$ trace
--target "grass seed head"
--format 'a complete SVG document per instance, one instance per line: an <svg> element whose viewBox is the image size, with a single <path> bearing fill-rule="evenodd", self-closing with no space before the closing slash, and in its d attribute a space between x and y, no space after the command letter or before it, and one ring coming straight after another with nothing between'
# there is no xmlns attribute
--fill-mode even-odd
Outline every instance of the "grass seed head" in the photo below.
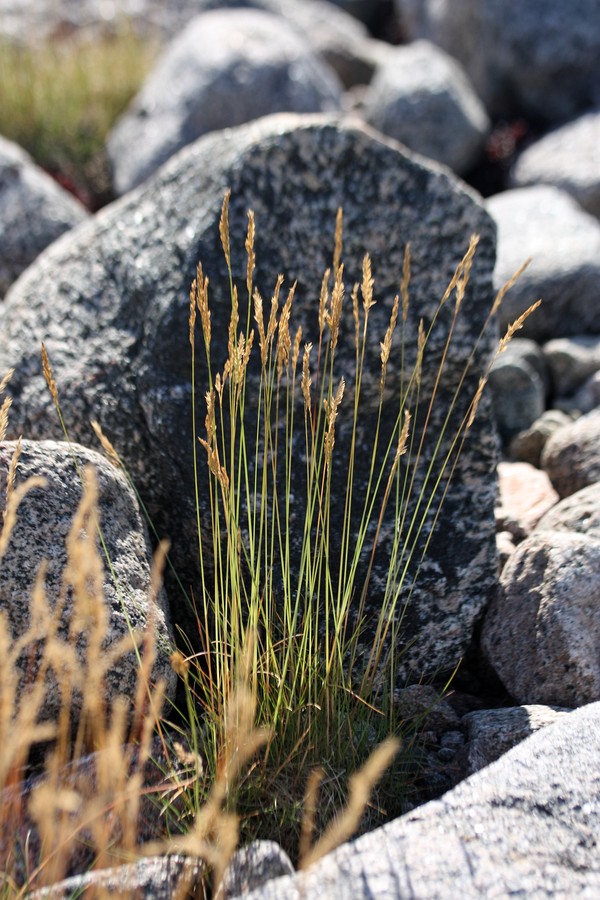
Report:
<svg viewBox="0 0 600 900"><path fill-rule="evenodd" d="M230 240L229 229L229 203L232 190L228 189L224 197L219 224L219 232L222 246L228 269L231 270Z"/></svg>

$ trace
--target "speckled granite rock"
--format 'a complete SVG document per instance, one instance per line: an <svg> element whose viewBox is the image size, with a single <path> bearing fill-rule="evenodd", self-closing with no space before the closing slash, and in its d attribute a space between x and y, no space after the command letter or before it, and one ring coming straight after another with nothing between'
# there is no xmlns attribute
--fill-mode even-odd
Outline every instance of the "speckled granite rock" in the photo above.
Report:
<svg viewBox="0 0 600 900"><path fill-rule="evenodd" d="M599 835L600 831L600 703L573 712L531 736L493 764L470 777L446 795L377 830L337 849L305 872L275 880L245 896L245 900L393 900L459 897L474 900L487 896L505 900L516 895L544 898L596 897L600 891Z"/></svg>
<svg viewBox="0 0 600 900"><path fill-rule="evenodd" d="M106 566L104 580L104 602L109 611L107 635L104 644L108 649L132 630L143 630L150 614L154 617L154 630L157 642L157 658L153 671L153 678L166 678L168 695L173 696L175 677L170 666L171 638L164 592L160 592L157 603L150 602L150 550L147 536L135 497L124 476L96 452L65 443L24 441L15 480L17 485L34 475L46 478L47 486L31 490L20 503L16 524L0 567L0 603L15 641L32 625L31 598L38 571L44 560L48 562L45 580L47 599L54 610L59 599L67 560L65 544L82 492L81 481L74 462L83 470L86 465L93 465L97 472L99 485L99 520L113 572ZM139 666L134 650L114 660L106 674L105 697L108 704L117 696L134 698ZM69 592L59 620L57 636L64 641L75 642L79 659L85 659L85 626L81 618L74 637L68 637L75 623L73 599ZM8 471L15 449L14 442L0 442L0 497L5 498ZM43 708L43 717L53 719L61 707L61 694L51 678ZM26 651L16 660L22 675L21 689L30 681L32 660ZM77 692L71 701L72 717L76 723L82 696Z"/></svg>
<svg viewBox="0 0 600 900"><path fill-rule="evenodd" d="M0 136L0 299L16 279L44 249L61 235L86 219L88 214L82 205L62 188L30 159L27 153L15 144Z"/></svg>
<svg viewBox="0 0 600 900"><path fill-rule="evenodd" d="M64 900L87 893L98 892L108 896L127 897L143 896L144 900L171 900L175 896L204 896L203 892L199 895L195 893L205 871L204 863L193 858L178 856L147 857L134 863L107 869L97 869L88 873L71 877L50 887L37 890L27 895L34 900Z"/></svg>
<svg viewBox="0 0 600 900"><path fill-rule="evenodd" d="M467 730L467 769L466 774L470 775L491 764L535 732L556 722L572 710L564 708L544 706L535 704L501 709L476 710L465 715L461 721Z"/></svg>
<svg viewBox="0 0 600 900"><path fill-rule="evenodd" d="M536 526L536 531L569 531L587 535L600 539L600 481L588 486L565 498L545 513L538 522Z"/></svg>
<svg viewBox="0 0 600 900"><path fill-rule="evenodd" d="M564 498L595 482L600 481L600 410L594 410L587 414L553 432L545 444L541 457L541 464L549 476L560 497Z"/></svg>
<svg viewBox="0 0 600 900"><path fill-rule="evenodd" d="M160 532L173 538L172 556L187 584L196 580L192 567L195 523L190 413L189 288L199 257L210 277L214 342L227 332L229 314L226 273L217 230L223 194L231 186L230 222L235 278L245 281L244 241L248 208L255 210L257 227L257 286L268 298L277 271L298 282L293 329L302 324L305 341L316 331L316 302L324 269L330 264L336 209L344 205L346 283L359 280L364 251L372 253L377 301L371 312L373 349L370 376L376 386L380 376L379 343L388 326L391 305L401 276L405 243L410 239L412 250L411 299L406 327L407 367L415 360L419 318L431 318L473 231L482 235L463 309L431 427L435 430L444 419L444 402L462 373L468 343L479 331L491 305L494 250L493 224L476 198L446 172L426 167L404 154L399 146L353 123L341 124L322 117L271 117L242 128L209 135L179 155L143 188L106 209L69 241L45 255L7 299L0 330L0 370L15 364L11 428L37 437L59 431L42 382L37 347L45 339L60 388L63 413L74 438L90 442L89 418L94 414L125 459ZM486 395L470 432L402 623L410 644L398 663L399 679L453 667L469 643L471 632L497 581L494 518L496 447ZM486 335L447 428L447 442L464 413L495 343L492 331ZM382 530L368 597L376 610L381 600L393 529ZM384 408L384 431L395 419L398 358L393 356L388 370L389 400ZM452 304L445 305L432 336L430 353L440 354L452 314ZM292 554L300 552L302 503L291 507ZM354 345L345 341L338 346L339 361L348 379L354 363ZM435 366L423 368L420 412L425 415L425 398L432 389ZM433 505L413 554L416 565L434 514ZM344 407L340 409L335 447L344 448ZM184 617L179 590L170 598L176 622ZM367 408L357 441L367 440L371 427ZM421 488L426 466L417 473L414 498ZM360 496L366 475L358 471L355 488ZM199 368L196 388L202 396L205 372ZM434 440L424 448L424 460L433 450ZM245 402L250 410L251 386ZM332 521L332 536L340 531Z"/></svg>
<svg viewBox="0 0 600 900"><path fill-rule="evenodd" d="M600 540L596 537L570 532L546 530L534 533L519 545L511 555L500 576L500 589L486 612L481 633L481 648L510 694L521 704L541 704L574 707L600 699L600 608L596 602L600 588Z"/></svg>

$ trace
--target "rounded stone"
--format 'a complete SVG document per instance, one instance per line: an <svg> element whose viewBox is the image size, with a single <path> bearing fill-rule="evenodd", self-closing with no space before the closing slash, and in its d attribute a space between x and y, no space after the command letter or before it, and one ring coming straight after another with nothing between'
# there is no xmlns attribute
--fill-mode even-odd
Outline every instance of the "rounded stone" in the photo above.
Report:
<svg viewBox="0 0 600 900"><path fill-rule="evenodd" d="M208 12L196 17L166 49L128 109L118 121L108 137L107 146L113 168L116 191L121 194L139 185L180 149L209 132L236 126L275 112L306 113L341 109L342 87L335 74L312 50L302 37L281 18L258 10L226 10Z"/></svg>
<svg viewBox="0 0 600 900"><path fill-rule="evenodd" d="M400 141L412 150L446 165L458 173L463 173L471 167L479 155L490 126L487 115L467 77L457 62L429 41L419 41L412 44L395 48L387 53L372 80L364 101L364 114L367 121L380 131Z"/></svg>

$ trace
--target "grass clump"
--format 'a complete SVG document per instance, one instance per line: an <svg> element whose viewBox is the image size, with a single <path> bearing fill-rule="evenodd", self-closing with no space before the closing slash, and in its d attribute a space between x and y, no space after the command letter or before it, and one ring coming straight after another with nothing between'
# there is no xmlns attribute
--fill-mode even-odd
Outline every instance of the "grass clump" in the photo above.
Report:
<svg viewBox="0 0 600 900"><path fill-rule="evenodd" d="M138 650L139 685L132 703L117 701L107 710L102 686L110 661L102 649L107 627L100 573L111 564L98 553L95 478L90 474L70 539L66 584L76 598L70 641L57 638L59 608L51 609L45 597L42 570L32 600L32 627L15 643L0 613L0 725L6 738L0 747L0 897L23 896L32 888L54 883L71 870L121 864L151 853L180 853L202 857L212 868L216 887L237 844L255 837L275 838L304 868L357 831L398 813L410 739L395 705L404 615L423 554L422 529L438 520L450 478L472 423L493 361L489 361L451 434L452 416L478 354L476 341L440 417L431 415L459 322L477 243L473 237L438 307L453 306L432 392L422 392L422 376L436 319L419 327L415 363L402 382L391 423L385 401L389 355L405 356L405 333L410 301L410 247L406 252L400 291L391 307L388 327L375 343L368 337L370 312L376 300L370 260L364 257L361 282L346 295L342 257L342 214L338 213L332 266L322 280L314 341L292 326L296 285L285 293L280 275L267 305L254 286L255 217L248 217L246 283L239 289L232 276L227 195L219 229L229 275L231 306L224 365L214 366L220 336L213 335L208 279L200 264L190 295L189 324L200 583L196 603L202 652L174 650L171 663L184 684L187 707L177 715L162 709L163 686L150 683L155 647L152 634L131 634L109 654ZM386 520L395 522L384 595L374 624L366 618L373 559ZM37 484L15 485L19 449L9 475L0 557L6 552L20 499ZM57 677L65 707L57 722L46 722L41 715L47 674ZM34 645L43 647L35 679L23 688L17 676L19 655ZM22 787L32 749L47 744L44 775L28 794ZM354 368L338 375L337 349L344 333L354 340ZM139 825L145 814L158 823L159 839L143 845ZM156 751L158 738L161 778L149 789L143 773ZM96 755L94 771L74 778L72 771L92 748ZM77 659L73 646L82 627L87 631L87 660ZM43 369L61 418L57 388L46 352ZM366 489L357 495L358 461L367 451ZM373 347L377 348L377 402L370 396ZM371 416L370 446L358 446L365 415ZM83 696L82 715L72 722L71 699L77 691ZM500 353L532 309L512 325L497 349ZM5 435L10 399L0 406L0 441ZM417 479L426 439L435 450ZM509 284L496 297L480 339L502 300ZM203 366L197 366L197 330L201 331ZM118 463L113 447L98 429L105 450Z"/></svg>
<svg viewBox="0 0 600 900"><path fill-rule="evenodd" d="M364 257L361 282L346 295L342 257L342 213L338 212L332 268L323 275L314 341L292 326L296 284L285 293L280 275L267 304L253 284L255 225L252 212L248 216L246 285L233 283L227 195L223 207L219 232L229 275L231 313L227 335L212 335L208 277L199 264L190 297L189 336L192 353L192 395L196 397L196 331L199 324L205 361L204 426L199 435L194 403L195 462L201 587L197 613L205 651L185 659L189 709L201 711L203 741L210 774L227 739L225 710L240 678L254 697L258 725L268 729L264 752L234 796L251 836L273 837L272 821L256 823L255 809L269 809L279 839L294 856L301 827L302 795L310 773L317 765L322 772L319 808L314 803L315 783L308 789L315 811L309 831L318 835L346 795L346 774L363 765L380 740L404 733L395 706L404 615L424 553L421 532L438 519L451 476L476 412L489 370L483 372L457 429L449 436L453 413L477 358L477 345L502 299L499 295L444 409L440 425L434 428L432 411L460 316L478 239L473 238L430 324L420 323L416 363L401 385L391 426L385 401L387 367L392 352L405 356L405 329L409 309L410 246L406 251L401 290L393 302L387 331L379 337L378 403L373 407L371 368L374 341L368 339L370 310L376 302L369 256ZM383 599L372 623L368 614L370 577L381 531L390 518L395 524ZM422 368L429 363L428 342L444 305L455 304L432 395L421 394ZM405 774L407 756L400 756L381 800L391 815L402 811L398 778ZM335 356L342 333L354 335L354 370L339 376ZM367 456L366 487L359 497L356 489L358 460ZM358 447L364 416L370 417L371 445ZM419 481L415 473L423 464L425 440L435 449ZM212 359L226 341L228 353L223 367L216 370ZM312 858L306 830L302 839L304 858ZM340 413L345 415L343 443L337 439ZM411 426L417 421L426 423L418 435ZM342 331L344 315L351 326Z"/></svg>
<svg viewBox="0 0 600 900"><path fill-rule="evenodd" d="M113 34L82 39L75 36L59 38L36 45L20 45L0 37L0 134L25 148L37 163L94 210L112 199L111 176L104 145L109 130L139 89L158 52L157 41L138 36L125 25Z"/></svg>

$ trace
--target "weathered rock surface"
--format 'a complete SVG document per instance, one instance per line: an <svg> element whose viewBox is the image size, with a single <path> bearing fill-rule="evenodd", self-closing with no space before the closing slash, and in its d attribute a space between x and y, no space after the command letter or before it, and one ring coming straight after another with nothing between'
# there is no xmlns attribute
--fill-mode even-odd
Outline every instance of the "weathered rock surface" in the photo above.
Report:
<svg viewBox="0 0 600 900"><path fill-rule="evenodd" d="M294 869L289 857L275 841L258 840L245 847L241 847L234 855L225 872L220 888L220 894L225 900L236 897L257 889L272 879L294 874Z"/></svg>
<svg viewBox="0 0 600 900"><path fill-rule="evenodd" d="M571 400L572 406L575 412L585 414L592 411L600 406L600 370L591 375L575 394Z"/></svg>
<svg viewBox="0 0 600 900"><path fill-rule="evenodd" d="M560 0L533 0L517 6L510 0L394 0L408 39L425 38L436 43L461 62L491 112L496 116L527 114L553 122L562 122L595 105L600 105L600 19L597 0L574 0L567 6Z"/></svg>
<svg viewBox="0 0 600 900"><path fill-rule="evenodd" d="M87 213L83 206L34 163L25 151L12 142L0 137L0 299L16 279L47 246L87 217Z"/></svg>
<svg viewBox="0 0 600 900"><path fill-rule="evenodd" d="M553 409L548 409L527 429L516 436L510 443L509 452L512 459L529 463L537 468L541 468L541 455L544 447L551 434L555 431L573 421L572 417L564 411Z"/></svg>
<svg viewBox="0 0 600 900"><path fill-rule="evenodd" d="M600 830L600 775L597 762L600 754L600 703L573 712L528 738L492 765L470 777L440 799L337 849L305 872L273 881L246 896L246 900L349 900L460 897L478 900L483 896L509 898L519 894L526 897L594 898L600 890L599 836Z"/></svg>
<svg viewBox="0 0 600 900"><path fill-rule="evenodd" d="M555 395L559 397L566 397L571 395L591 376L600 369L600 337L596 335L585 335L581 334L570 338L557 338L544 344L543 353L550 375Z"/></svg>
<svg viewBox="0 0 600 900"><path fill-rule="evenodd" d="M529 535L543 515L558 502L559 498L551 483L547 474L526 462L499 462L498 467L499 493L499 504L496 509L497 530L510 532L518 542Z"/></svg>
<svg viewBox="0 0 600 900"><path fill-rule="evenodd" d="M542 298L542 307L526 320L521 335L543 341L557 337L600 332L600 308L598 301L600 278L600 222L582 210L569 195L551 186L541 185L532 187L510 190L492 197L485 204L498 226L498 253L494 281L498 289L509 279L529 256L533 261L505 297L499 316L501 330L514 320L535 300Z"/></svg>
<svg viewBox="0 0 600 900"><path fill-rule="evenodd" d="M365 97L364 112L366 120L380 131L402 142L411 149L448 166L458 173L464 173L475 161L483 145L490 124L486 113L467 77L458 63L429 41L419 41L409 45L395 48L385 55L385 60L376 72Z"/></svg>
<svg viewBox="0 0 600 900"><path fill-rule="evenodd" d="M556 722L571 711L563 708L538 705L526 705L501 709L476 710L465 715L461 721L467 730L467 775L470 775L491 764L535 732Z"/></svg>
<svg viewBox="0 0 600 900"><path fill-rule="evenodd" d="M481 636L481 648L509 693L521 704L541 704L574 707L600 699L600 610L597 600L600 583L600 541L595 537L575 533L544 530L533 534L515 549L500 575L500 588L485 615Z"/></svg>
<svg viewBox="0 0 600 900"><path fill-rule="evenodd" d="M64 900L87 893L99 892L120 897L142 896L147 900L170 900L175 896L191 896L205 874L205 865L199 860L181 856L172 855L159 857L148 857L131 864L105 869L97 869L88 873L71 877L49 887L40 889L28 894L33 900Z"/></svg>
<svg viewBox="0 0 600 900"><path fill-rule="evenodd" d="M55 609L59 603L67 560L65 544L83 490L76 463L82 471L86 465L93 465L97 472L99 488L99 522L111 563L112 573L106 563L103 587L104 603L109 612L105 645L107 650L132 631L142 631L150 618L157 643L157 658L152 677L166 679L168 692L172 697L175 678L169 664L171 637L167 615L165 594L161 590L156 603L150 599L150 550L147 536L134 495L123 474L96 452L65 443L24 441L17 469L16 486L32 475L44 477L48 485L31 490L21 502L7 551L0 564L0 605L15 641L34 626L31 646L35 645L36 618L31 612L31 599L38 572L45 559L48 564L44 582L50 608ZM116 696L134 698L139 666L134 649L116 659L106 674L105 699L109 705ZM75 644L80 661L85 660L87 620L74 610L73 594L68 592L58 625L57 637ZM5 498L9 468L15 449L14 442L0 442L0 497ZM61 707L61 693L52 679L43 707L43 718L55 718ZM21 689L31 676L30 654L25 651L17 661L23 679ZM76 693L72 701L72 718L76 723L82 695Z"/></svg>
<svg viewBox="0 0 600 900"><path fill-rule="evenodd" d="M307 113L340 109L342 86L333 72L316 56L307 43L282 19L257 10L222 10L206 13L194 19L168 47L128 109L116 124L108 138L107 147L113 169L116 191L121 194L140 184L181 148L208 132L243 124L270 113L283 112Z"/></svg>
<svg viewBox="0 0 600 900"><path fill-rule="evenodd" d="M600 218L600 110L589 113L549 133L526 149L518 158L511 171L511 180L514 187L522 187L540 183L551 184L571 194L583 209Z"/></svg>
<svg viewBox="0 0 600 900"><path fill-rule="evenodd" d="M496 424L500 436L506 442L533 424L545 411L547 390L547 377L542 351L534 341L522 338L515 338L507 346L504 352L497 357L490 372L489 383Z"/></svg>
<svg viewBox="0 0 600 900"><path fill-rule="evenodd" d="M544 514L536 526L536 531L568 531L583 534L600 539L600 482L596 482L565 498Z"/></svg>
<svg viewBox="0 0 600 900"><path fill-rule="evenodd" d="M553 432L545 444L541 457L541 464L549 476L560 497L564 498L595 482L600 481L600 410L594 410L575 421Z"/></svg>
<svg viewBox="0 0 600 900"><path fill-rule="evenodd" d="M74 438L90 442L89 418L95 416L122 455L161 534L173 538L173 557L187 585L196 579L192 567L195 527L193 496L188 290L199 258L210 278L216 370L224 363L229 312L226 272L218 235L220 208L226 188L231 187L230 221L234 276L243 285L246 271L243 248L248 208L255 210L257 227L257 287L268 298L278 271L299 282L292 328L303 326L303 341L315 335L321 272L329 265L336 208L345 207L345 281L359 281L364 251L372 253L377 302L371 311L373 350L370 377L376 386L380 376L379 342L388 327L391 305L401 277L405 243L410 239L412 251L411 299L406 327L406 366L414 364L419 319L430 320L473 231L481 235L470 282L432 422L432 435L443 421L443 402L461 376L469 342L478 333L491 305L494 247L493 224L475 197L443 171L424 166L404 154L398 146L353 123L339 124L322 117L278 117L205 137L173 160L146 186L107 208L31 268L7 299L0 329L0 371L13 364L11 428L38 438L60 432L41 375L37 347L43 338L54 366L64 417ZM406 634L416 638L397 663L400 677L452 667L469 642L473 626L494 589L496 578L494 518L496 448L486 395L469 435L403 621ZM491 332L484 340L445 433L449 441L494 347ZM380 602L393 530L380 535L380 552L369 590L375 610ZM392 354L387 377L390 393L384 409L384 428L395 419L399 380L398 357ZM429 346L432 362L442 350L453 313L449 302L442 310ZM338 347L339 362L350 379L355 349L346 339ZM294 542L301 539L302 502L293 506L288 530ZM423 366L421 413L435 376L434 363ZM336 446L344 447L345 406L340 407ZM182 619L183 602L178 594L170 596L175 621ZM200 358L196 384L201 398L206 381ZM417 472L415 497L422 487L425 467ZM359 442L373 434L366 417ZM431 520L425 520L420 540L424 540ZM434 451L426 442L423 460ZM339 533L339 523L332 522L332 534ZM365 489L357 474L356 491Z"/></svg>

